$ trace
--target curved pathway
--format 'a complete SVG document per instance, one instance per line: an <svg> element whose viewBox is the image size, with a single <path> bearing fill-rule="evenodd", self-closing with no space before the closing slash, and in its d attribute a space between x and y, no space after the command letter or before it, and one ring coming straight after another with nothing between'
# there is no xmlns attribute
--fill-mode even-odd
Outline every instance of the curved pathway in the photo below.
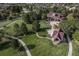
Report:
<svg viewBox="0 0 79 59"><path fill-rule="evenodd" d="M68 56L72 56L72 50L73 50L72 46L72 42L67 34L68 43L69 43L68 55Z"/></svg>
<svg viewBox="0 0 79 59"><path fill-rule="evenodd" d="M20 39L12 36L6 35L6 37L9 37L13 39L17 40L21 43L24 48L26 53L27 53L27 56L31 56L31 53L25 43Z"/></svg>
<svg viewBox="0 0 79 59"><path fill-rule="evenodd" d="M12 36L6 35L7 36L14 39L18 40L22 45L24 47L27 54L27 56L31 56L31 53L25 43L20 39ZM7 24L10 25L11 25L11 24L16 22L15 20L14 22ZM4 29L4 27L0 27L0 29Z"/></svg>
<svg viewBox="0 0 79 59"><path fill-rule="evenodd" d="M43 37L38 35L40 34L36 33L36 36L39 38L41 38L52 39L48 37Z"/></svg>

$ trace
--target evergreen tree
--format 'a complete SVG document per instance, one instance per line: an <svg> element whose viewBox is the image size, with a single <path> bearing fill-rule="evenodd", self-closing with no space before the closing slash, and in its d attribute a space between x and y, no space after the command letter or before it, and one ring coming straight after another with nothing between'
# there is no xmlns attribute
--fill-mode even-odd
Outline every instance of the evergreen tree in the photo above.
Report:
<svg viewBox="0 0 79 59"><path fill-rule="evenodd" d="M28 30L25 23L22 23L20 29L21 27L21 31L23 34L27 34L28 32Z"/></svg>
<svg viewBox="0 0 79 59"><path fill-rule="evenodd" d="M18 40L14 39L11 39L11 46L15 49L19 48L20 46L20 42L19 44Z"/></svg>
<svg viewBox="0 0 79 59"><path fill-rule="evenodd" d="M40 27L39 21L37 20L36 19L33 23L33 31L35 32L39 31Z"/></svg>
<svg viewBox="0 0 79 59"><path fill-rule="evenodd" d="M20 35L20 28L18 24L16 22L14 25L14 31L16 32L15 35Z"/></svg>

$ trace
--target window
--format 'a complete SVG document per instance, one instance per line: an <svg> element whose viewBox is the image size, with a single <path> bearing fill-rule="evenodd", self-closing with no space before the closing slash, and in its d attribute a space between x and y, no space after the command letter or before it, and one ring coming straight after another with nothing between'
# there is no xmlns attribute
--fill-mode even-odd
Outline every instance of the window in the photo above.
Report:
<svg viewBox="0 0 79 59"><path fill-rule="evenodd" d="M62 18L61 14L60 17L61 18Z"/></svg>
<svg viewBox="0 0 79 59"><path fill-rule="evenodd" d="M55 14L55 16L58 16L58 14Z"/></svg>

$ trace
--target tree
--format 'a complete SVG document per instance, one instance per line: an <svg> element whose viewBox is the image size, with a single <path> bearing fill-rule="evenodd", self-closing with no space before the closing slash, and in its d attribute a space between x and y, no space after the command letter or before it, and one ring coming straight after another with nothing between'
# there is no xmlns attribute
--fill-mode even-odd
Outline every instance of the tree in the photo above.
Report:
<svg viewBox="0 0 79 59"><path fill-rule="evenodd" d="M22 23L20 29L21 27L21 31L23 34L27 34L28 32L28 30L25 23Z"/></svg>
<svg viewBox="0 0 79 59"><path fill-rule="evenodd" d="M76 30L73 34L72 36L74 40L75 40L79 41L79 30Z"/></svg>
<svg viewBox="0 0 79 59"><path fill-rule="evenodd" d="M1 29L0 32L0 42L2 39L3 36L4 38L4 30Z"/></svg>
<svg viewBox="0 0 79 59"><path fill-rule="evenodd" d="M16 22L14 25L14 31L17 33L14 35L20 35L20 28L18 24Z"/></svg>
<svg viewBox="0 0 79 59"><path fill-rule="evenodd" d="M73 16L77 19L79 19L79 12L78 8L76 8L73 13Z"/></svg>
<svg viewBox="0 0 79 59"><path fill-rule="evenodd" d="M73 14L69 14L67 17L68 20L75 20L75 17L74 19Z"/></svg>
<svg viewBox="0 0 79 59"><path fill-rule="evenodd" d="M33 27L32 28L34 32L35 32L39 31L40 27L39 21L37 20L36 19L33 23Z"/></svg>
<svg viewBox="0 0 79 59"><path fill-rule="evenodd" d="M23 13L22 16L22 20L23 18L24 22L28 23L26 24L30 23L29 19L30 19L29 13L25 14L27 13Z"/></svg>
<svg viewBox="0 0 79 59"><path fill-rule="evenodd" d="M47 18L47 14L42 14L42 18L41 16L42 20L48 19Z"/></svg>
<svg viewBox="0 0 79 59"><path fill-rule="evenodd" d="M20 42L19 44L18 40L14 39L11 39L11 44L14 49L16 49L20 47Z"/></svg>
<svg viewBox="0 0 79 59"><path fill-rule="evenodd" d="M67 37L68 37L72 38L72 34L75 32L76 28L75 26L76 22L75 20L65 20L60 23L60 28L63 30Z"/></svg>
<svg viewBox="0 0 79 59"><path fill-rule="evenodd" d="M28 24L32 24L32 23L34 19L34 14L31 12L27 13L25 13L22 15L22 19Z"/></svg>
<svg viewBox="0 0 79 59"><path fill-rule="evenodd" d="M17 4L16 3L13 7L12 5L7 8L13 13L20 13L22 10L22 6L20 6Z"/></svg>
<svg viewBox="0 0 79 59"><path fill-rule="evenodd" d="M78 30L79 31L79 20L65 20L65 21L63 21L60 23L60 27L64 32L66 35L69 36L71 39L74 38L74 39L78 39L78 37L76 38L76 36L78 36L79 33ZM78 33L77 32L78 32Z"/></svg>

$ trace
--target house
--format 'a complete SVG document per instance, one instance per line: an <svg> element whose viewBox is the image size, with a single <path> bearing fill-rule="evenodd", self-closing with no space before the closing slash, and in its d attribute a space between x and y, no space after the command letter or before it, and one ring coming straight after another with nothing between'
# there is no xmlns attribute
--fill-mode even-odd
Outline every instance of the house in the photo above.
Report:
<svg viewBox="0 0 79 59"><path fill-rule="evenodd" d="M64 39L64 35L63 31L60 30L62 29L55 29L54 33L53 31L52 37L56 40L54 41L62 41Z"/></svg>
<svg viewBox="0 0 79 59"><path fill-rule="evenodd" d="M54 41L62 41L64 38L64 33L59 27L59 23L64 20L65 16L64 18L63 14L59 13L53 13L51 12L47 14L47 20L49 25L51 25L51 29L49 31L48 29L48 33L52 39L53 37L54 39Z"/></svg>
<svg viewBox="0 0 79 59"><path fill-rule="evenodd" d="M61 21L65 18L64 17L61 13L53 13L51 12L47 14L47 20L50 21Z"/></svg>

